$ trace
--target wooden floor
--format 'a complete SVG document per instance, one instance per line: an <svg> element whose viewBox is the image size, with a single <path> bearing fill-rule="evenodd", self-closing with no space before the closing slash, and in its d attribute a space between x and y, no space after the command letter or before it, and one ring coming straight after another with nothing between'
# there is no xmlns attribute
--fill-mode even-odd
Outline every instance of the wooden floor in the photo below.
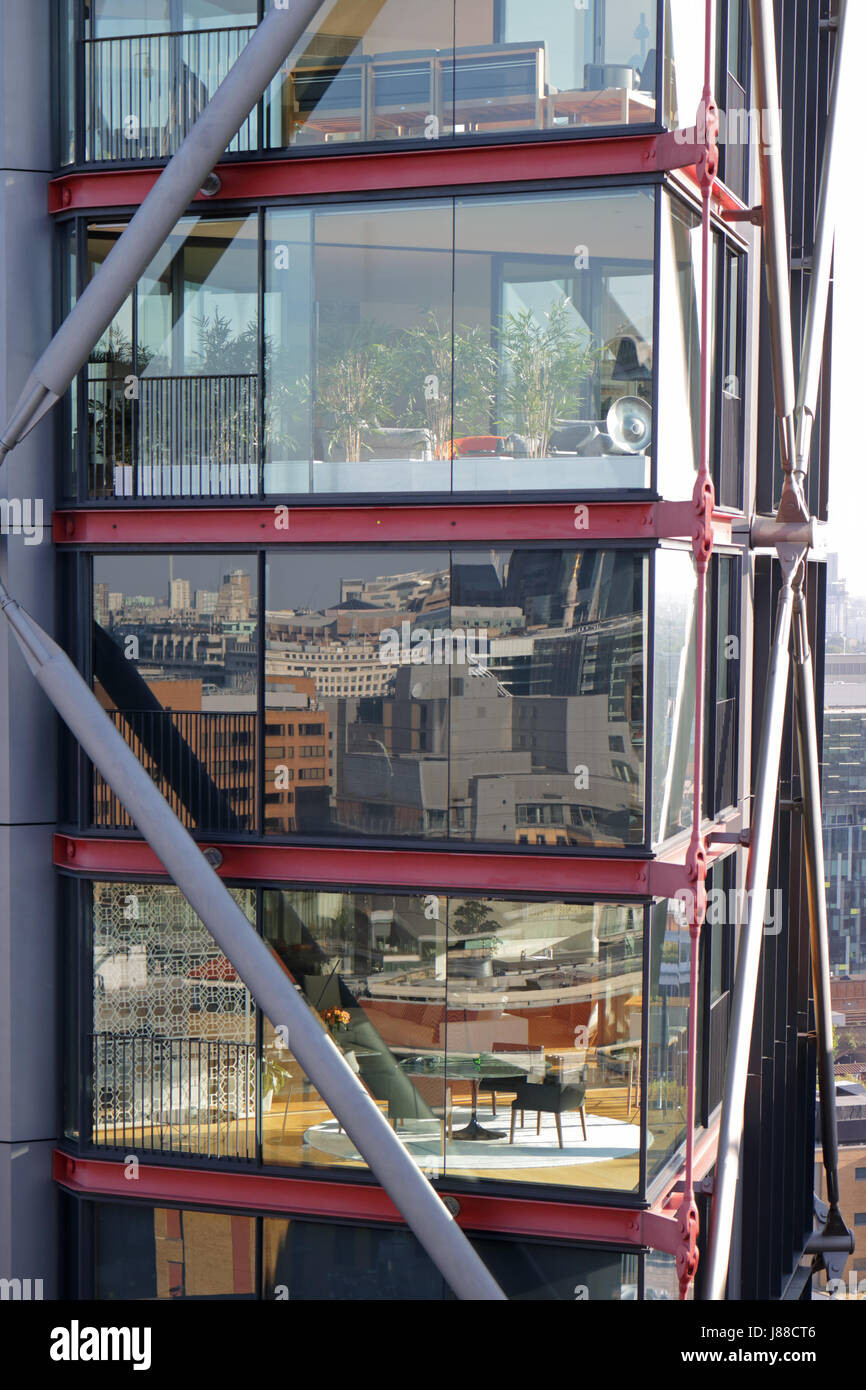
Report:
<svg viewBox="0 0 866 1390"><path fill-rule="evenodd" d="M329 1118L330 1112L311 1087L303 1098L294 1096L286 1117L284 1099L277 1099L270 1114L263 1117L263 1159L265 1163L292 1166L338 1167L356 1169L364 1167L363 1163L318 1152L303 1144L303 1135L306 1129ZM632 1192L637 1189L639 1181L639 1154L594 1164L559 1165L549 1168L535 1166L522 1170L518 1167L496 1168L494 1148L479 1143L479 1155L489 1156L490 1162L481 1164L475 1169L460 1168L454 1175L462 1180L478 1178L545 1185L589 1187ZM629 1120L627 1086L587 1091L586 1112L625 1121ZM507 1132L510 1120L510 1101L504 1095L498 1106L497 1124ZM468 1090L465 1096L458 1092L454 1097L455 1105L468 1108L470 1100ZM634 1113L634 1096L632 1092L631 1123L639 1124L639 1114Z"/></svg>
<svg viewBox="0 0 866 1390"><path fill-rule="evenodd" d="M131 1127L122 1133L109 1128L94 1131L94 1143L117 1149L195 1155L214 1158L255 1162L255 1124L252 1118L215 1124ZM295 1084L288 1108L284 1096L276 1097L269 1112L262 1116L262 1161L268 1166L364 1169L363 1162L320 1152L303 1143L305 1131L331 1118L331 1113L312 1085ZM639 1158L638 1153L597 1163L520 1168L495 1166L496 1149L479 1143L479 1167L455 1169L454 1176L462 1181L474 1178L541 1185L589 1188L633 1192L639 1186ZM634 1092L629 1099L628 1086L588 1089L585 1113L640 1124ZM651 1109L649 1117L653 1142L649 1152L650 1165L661 1160L682 1137L683 1118L679 1108L660 1112ZM507 1131L510 1120L510 1099L505 1095L499 1100L497 1125ZM469 1109L470 1094L455 1087L454 1104ZM388 1112L384 1102L379 1103L383 1113Z"/></svg>

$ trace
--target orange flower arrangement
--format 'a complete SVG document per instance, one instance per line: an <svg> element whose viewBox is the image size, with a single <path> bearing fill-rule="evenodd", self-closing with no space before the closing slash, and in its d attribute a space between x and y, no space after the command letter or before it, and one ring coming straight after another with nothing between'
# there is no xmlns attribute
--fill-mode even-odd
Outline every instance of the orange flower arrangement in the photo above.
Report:
<svg viewBox="0 0 866 1390"><path fill-rule="evenodd" d="M351 1020L349 1012L343 1009L334 1007L326 1010L320 1016L333 1037L340 1030L347 1030Z"/></svg>

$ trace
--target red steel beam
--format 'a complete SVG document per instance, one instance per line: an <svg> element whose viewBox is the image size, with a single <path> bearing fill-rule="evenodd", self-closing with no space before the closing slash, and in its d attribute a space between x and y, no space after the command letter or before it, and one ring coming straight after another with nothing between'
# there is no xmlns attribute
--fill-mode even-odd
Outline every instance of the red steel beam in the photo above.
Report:
<svg viewBox="0 0 866 1390"><path fill-rule="evenodd" d="M691 539L697 520L692 502L493 503L486 505L452 503L428 506L382 505L288 506L276 501L271 506L87 508L54 512L53 537L55 544L81 546L214 544L231 546L387 542L451 543L456 542L491 543L516 540L569 540L584 543L613 540L645 542L670 538ZM715 544L731 544L734 513L717 508L712 515Z"/></svg>
<svg viewBox="0 0 866 1390"><path fill-rule="evenodd" d="M289 156L225 162L217 167L222 186L218 196L206 199L199 195L194 203L215 206L234 201L253 202L278 198L413 189L432 189L611 176L636 176L680 169L696 187L695 145L687 139L690 132L617 135L572 139L560 139L480 146L462 146L445 142L420 149ZM68 172L49 183L49 213L136 207L144 200L161 172L161 166ZM729 189L716 189L717 210L741 210L744 206Z"/></svg>
<svg viewBox="0 0 866 1390"><path fill-rule="evenodd" d="M250 843L215 843L202 840L202 851L213 846L223 856L219 876L232 882L265 882L380 887L417 892L420 886L441 891L489 892L492 884L498 893L580 894L589 896L672 897L689 886L685 861L686 846L682 846L678 856L661 859L599 858L588 856L535 856L522 853L454 852L430 850L372 849ZM87 876L165 877L163 866L146 842L137 839L76 836L61 833L54 836L55 866ZM731 846L715 848L713 860L731 852ZM736 822L734 818L717 826L720 830Z"/></svg>
<svg viewBox="0 0 866 1390"><path fill-rule="evenodd" d="M182 1205L237 1209L268 1215L312 1216L360 1222L404 1224L402 1216L381 1188L372 1184L318 1181L253 1172L247 1173L140 1163L136 1183L130 1184L124 1162L76 1157L55 1149L53 1156L53 1178L58 1185L79 1197L94 1200L104 1197L173 1206ZM674 1254L678 1237L675 1219L657 1205L651 1209L540 1201L521 1197L494 1197L463 1192L451 1194L440 1188L443 1196L452 1196L459 1205L458 1224L467 1231L575 1241L599 1241L622 1247L650 1247Z"/></svg>

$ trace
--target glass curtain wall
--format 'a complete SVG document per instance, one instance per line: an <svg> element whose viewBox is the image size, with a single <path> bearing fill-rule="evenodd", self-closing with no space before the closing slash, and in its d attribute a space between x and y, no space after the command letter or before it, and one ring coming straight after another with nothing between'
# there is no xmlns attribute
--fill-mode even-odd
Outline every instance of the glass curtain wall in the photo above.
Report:
<svg viewBox="0 0 866 1390"><path fill-rule="evenodd" d="M520 133L551 137L593 128L647 126L657 121L656 0L592 0L574 5L555 0L357 0L343 0L310 29L263 96L261 141L258 104L228 149L245 155L258 149L336 149L383 142L433 142ZM172 155L256 29L259 6L252 0L94 0L83 7L85 156L88 161L155 159Z"/></svg>
<svg viewBox="0 0 866 1390"><path fill-rule="evenodd" d="M78 1296L103 1300L201 1299L291 1301L450 1301L454 1296L412 1233L404 1227L351 1224L300 1218L237 1216L220 1212L157 1208L143 1204L81 1203L76 1213L83 1234L80 1265L91 1274L92 1288L76 1290ZM468 1237L510 1301L632 1300L637 1298L641 1254L507 1237L475 1236Z"/></svg>
<svg viewBox="0 0 866 1390"><path fill-rule="evenodd" d="M640 551L585 549L398 550L321 548L267 553L265 606L259 614L258 555L100 555L93 559L92 675L97 696L188 827L201 833L238 833L487 843L532 849L616 849L644 842L648 557ZM96 772L87 802L79 808L84 822L102 830L134 831L134 823ZM260 641L264 642L265 688L259 686ZM259 765L262 769L263 825L258 818Z"/></svg>
<svg viewBox="0 0 866 1390"><path fill-rule="evenodd" d="M87 412L87 492L92 499L186 498L321 495L624 491L649 488L656 451L654 417L654 190L637 190L447 199L265 211L263 246L258 219L183 218L97 345L79 390L79 408ZM698 360L694 348L695 285L689 280L691 296L671 328L670 383L693 412ZM88 229L85 279L97 272L123 229L121 224L92 224ZM681 427L668 411L668 452L678 457Z"/></svg>
<svg viewBox="0 0 866 1390"><path fill-rule="evenodd" d="M617 902L574 903L380 892L351 894L328 888L260 890L261 931L288 976L422 1171L434 1177L637 1194L648 1147L651 1175L674 1155L682 1139L680 1081L685 1072L682 1032L688 943L671 908L654 907L648 992L644 988L644 904ZM367 1164L291 1051L291 1041L273 1029L177 889L160 883L91 883L83 916L83 987L70 971L65 1004L68 1027L82 1057L81 1098L67 1094L66 1129L86 1146L318 1171L363 1172ZM256 889L230 890L250 921L256 923Z"/></svg>
<svg viewBox="0 0 866 1390"><path fill-rule="evenodd" d="M654 903L649 914L649 974L645 996L647 1049L646 1070L647 1181L649 1185L676 1155L685 1140L688 1073L688 1041L689 985L691 948L689 929L684 905L678 898Z"/></svg>
<svg viewBox="0 0 866 1390"><path fill-rule="evenodd" d="M643 841L646 559L634 551L488 550L477 552L270 552L265 611L266 671L266 831L481 841L531 847L619 847Z"/></svg>
<svg viewBox="0 0 866 1390"><path fill-rule="evenodd" d="M634 1191L640 1183L643 909L640 905L507 902L488 899L310 891L264 891L264 935L349 1063L424 1171L434 1176ZM271 1103L265 1090L262 1139L265 1164L351 1169L365 1166L359 1152L282 1041L264 1021L264 1076L274 1080Z"/></svg>
<svg viewBox="0 0 866 1390"><path fill-rule="evenodd" d="M321 210L312 215L271 211L266 220L266 340L270 433L265 483L266 493L352 493L643 488L649 486L652 452L654 194L649 190L431 202Z"/></svg>
<svg viewBox="0 0 866 1390"><path fill-rule="evenodd" d="M241 220L185 218L177 225L90 355L85 384L89 487L93 498L240 497L259 494L260 382L258 219L254 216ZM120 225L97 225L87 231L87 278L95 274L124 229Z"/></svg>

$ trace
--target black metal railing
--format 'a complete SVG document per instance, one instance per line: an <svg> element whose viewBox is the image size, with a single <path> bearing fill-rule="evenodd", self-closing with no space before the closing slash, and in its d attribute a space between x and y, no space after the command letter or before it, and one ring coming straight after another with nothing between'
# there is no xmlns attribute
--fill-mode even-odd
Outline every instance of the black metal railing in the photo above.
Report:
<svg viewBox="0 0 866 1390"><path fill-rule="evenodd" d="M130 368L117 364L90 364L87 382L91 495L99 497L161 497L256 496L259 489L259 380L255 374L224 374L134 377Z"/></svg>
<svg viewBox="0 0 866 1390"><path fill-rule="evenodd" d="M85 40L85 161L152 159L172 156L256 29L243 27ZM258 110L256 106L227 148L231 152L256 151L258 143Z"/></svg>
<svg viewBox="0 0 866 1390"><path fill-rule="evenodd" d="M256 714L250 713L183 711L108 710L109 717L139 757L186 827L218 834L254 830L256 814ZM93 826L103 829L134 829L134 822L99 772L93 771Z"/></svg>
<svg viewBox="0 0 866 1390"><path fill-rule="evenodd" d="M91 1035L92 1057L92 1140L97 1145L121 1149L144 1148L158 1152L201 1154L212 1158L255 1160L257 1075L255 1044L195 1038L99 1033Z"/></svg>

